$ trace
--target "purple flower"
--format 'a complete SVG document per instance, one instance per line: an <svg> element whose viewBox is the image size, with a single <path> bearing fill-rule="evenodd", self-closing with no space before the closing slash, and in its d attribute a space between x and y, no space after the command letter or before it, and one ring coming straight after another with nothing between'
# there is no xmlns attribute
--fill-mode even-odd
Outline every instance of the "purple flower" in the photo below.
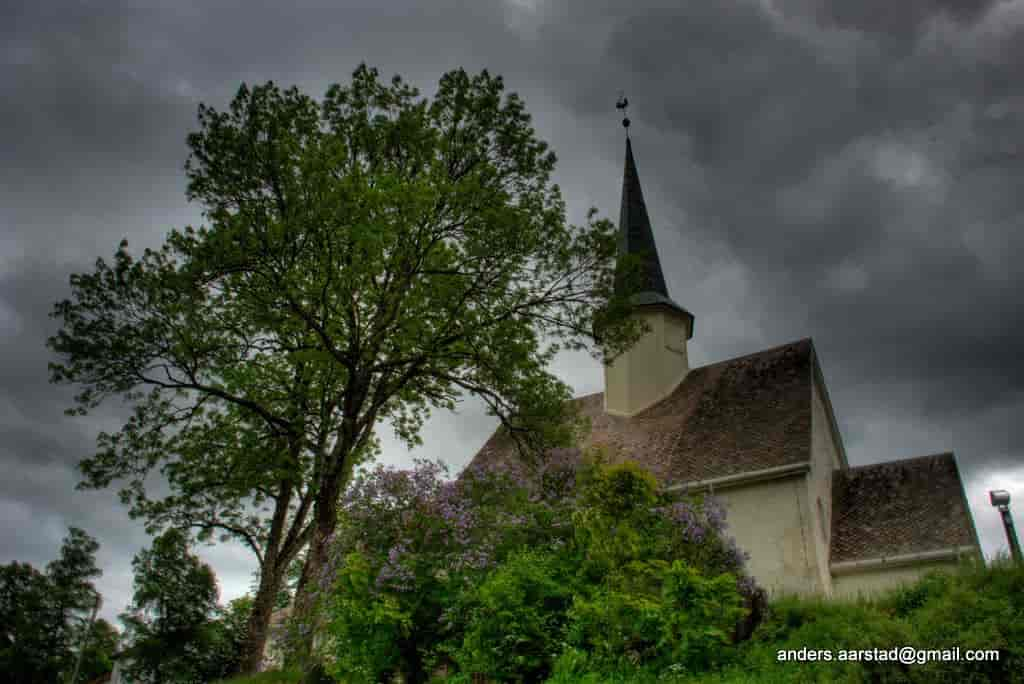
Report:
<svg viewBox="0 0 1024 684"><path fill-rule="evenodd" d="M727 513L724 504L718 499L709 495L705 498L703 507L706 518L710 526L718 532L725 531Z"/></svg>

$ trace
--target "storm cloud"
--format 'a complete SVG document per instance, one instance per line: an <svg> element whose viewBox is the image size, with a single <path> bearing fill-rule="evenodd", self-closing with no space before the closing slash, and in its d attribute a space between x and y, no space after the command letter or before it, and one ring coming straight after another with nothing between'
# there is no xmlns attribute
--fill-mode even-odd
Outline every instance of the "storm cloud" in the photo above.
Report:
<svg viewBox="0 0 1024 684"><path fill-rule="evenodd" d="M575 222L592 206L616 216L624 140L614 104L620 88L630 97L633 145L671 295L697 316L691 358L699 365L811 336L819 353L851 463L856 465L954 449L986 554L1006 546L985 490L1003 486L1024 502L1024 378L1023 233L1024 196L1024 2L777 0L683 3L517 0L447 1L415 5L408 2L263 5L252 3L13 3L0 15L0 459L0 563L16 559L42 565L54 556L68 525L80 525L99 539L107 619L123 609L130 595L130 559L149 539L109 492L75 492L77 461L90 454L98 431L118 428L124 409L114 404L87 418L64 417L73 391L47 384L45 338L54 333L51 304L68 295L68 276L110 256L123 236L135 250L159 244L168 229L202 222L201 212L184 200L185 137L195 128L198 103L224 108L241 83L271 80L320 96L331 82L345 82L360 61L402 75L429 95L441 73L456 66L499 73L527 101L539 133L560 155L557 175ZM426 427L423 448L410 455L384 432L384 461L403 465L415 455L444 458L455 470L465 464L495 426L479 404L467 401L458 415L437 415ZM254 563L239 546L204 550L218 572L226 599L246 591ZM584 355L564 355L554 369L581 394L602 389L601 368Z"/></svg>

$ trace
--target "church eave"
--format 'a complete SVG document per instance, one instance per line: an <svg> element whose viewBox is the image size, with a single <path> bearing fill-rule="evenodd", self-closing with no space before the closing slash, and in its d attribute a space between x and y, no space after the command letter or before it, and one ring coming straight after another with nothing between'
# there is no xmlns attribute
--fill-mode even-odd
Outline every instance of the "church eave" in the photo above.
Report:
<svg viewBox="0 0 1024 684"><path fill-rule="evenodd" d="M669 297L655 292L645 291L634 295L629 299L634 308L665 307L671 310L675 313L685 316L688 320L688 339L692 338L694 332L695 320L694 315Z"/></svg>

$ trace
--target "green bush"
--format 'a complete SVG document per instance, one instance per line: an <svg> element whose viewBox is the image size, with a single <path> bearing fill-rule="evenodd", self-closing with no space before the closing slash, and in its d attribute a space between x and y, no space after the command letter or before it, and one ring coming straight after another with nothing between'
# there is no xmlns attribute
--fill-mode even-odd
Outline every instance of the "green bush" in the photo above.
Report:
<svg viewBox="0 0 1024 684"><path fill-rule="evenodd" d="M394 646L409 634L411 619L394 596L374 591L374 578L369 561L358 552L347 555L334 580L334 591L330 596L328 610L329 619L326 629L332 641L334 658L328 671L340 681L345 680L355 683L375 684L387 673L394 671L400 666L401 652Z"/></svg>
<svg viewBox="0 0 1024 684"><path fill-rule="evenodd" d="M892 683L908 681L907 668L897 663L800 661L801 650L874 649L913 644L912 633L905 621L879 610L867 602L828 601L821 599L797 599L791 597L772 603L768 619L755 633L754 641L747 648L742 669L759 673L782 672L793 682L835 681Z"/></svg>
<svg viewBox="0 0 1024 684"><path fill-rule="evenodd" d="M557 653L568 607L572 600L571 575L551 553L524 550L511 556L508 561L488 576L478 589L467 596L466 601L471 604L461 645L453 650L453 658L462 672L479 673L500 681L542 682L549 675L552 662Z"/></svg>
<svg viewBox="0 0 1024 684"><path fill-rule="evenodd" d="M446 556L427 543L439 526L390 510L396 524L424 531L418 542L386 556L366 545L341 557L326 596L330 677L342 684L389 681L399 673L408 682L472 684L480 674L489 682L546 682L553 684L768 684L826 682L889 684L1024 682L1024 566L1006 562L965 564L952 573L934 573L877 598L851 601L785 597L774 600L750 641L734 645L731 632L742 612L742 585L731 572L738 558L722 540L711 502L670 503L653 494L642 474L627 466L588 473L586 488L571 507L560 508L522 496L511 498L491 489L492 502L517 502L511 510L441 509L439 517L455 521L448 542L456 559L472 558L458 539L489 541L494 550L488 563L456 569L436 561ZM1000 660L988 663L952 662L921 663L805 661L797 656L808 651L891 649L900 645L919 649L999 649ZM268 673L232 681L238 684L306 683L298 673ZM542 542L524 547L522 532L532 526L548 531ZM374 532L393 550L399 542L380 526ZM616 500L609 507L593 494L600 490Z"/></svg>
<svg viewBox="0 0 1024 684"><path fill-rule="evenodd" d="M872 600L846 601L786 597L772 602L767 620L756 630L752 641L740 647L738 662L716 674L702 673L686 681L731 684L790 682L905 682L916 683L1001 682L1024 683L1024 566L999 561L988 566L980 563L966 563L953 572L937 572ZM933 662L905 665L896 663L780 662L778 652L806 649L869 649L874 647L890 649L897 646L909 646L919 650L972 649L1000 649L1000 658L994 662Z"/></svg>
<svg viewBox="0 0 1024 684"><path fill-rule="evenodd" d="M906 616L915 633L917 647L927 649L999 649L999 661L980 663L956 662L932 662L914 669L920 681L979 682L1024 682L1024 566L1001 562L987 568L971 564L953 576L928 578L919 585L929 592L928 599Z"/></svg>
<svg viewBox="0 0 1024 684"><path fill-rule="evenodd" d="M303 673L298 670L272 670L250 675L245 675L223 680L219 680L214 684L302 684L303 680Z"/></svg>
<svg viewBox="0 0 1024 684"><path fill-rule="evenodd" d="M470 471L460 482L444 482L439 466L422 462L413 472L378 468L359 477L347 494L321 592L329 670L339 681L378 682L400 673L407 682L425 682L432 676L459 683L481 674L491 681L543 682L568 646L588 650L592 667L700 667L723 662L734 649L729 638L743 612L741 591L753 588L743 572L743 557L723 534L724 514L712 501L674 501L658 493L653 476L634 464L550 468L540 488L508 476Z"/></svg>
<svg viewBox="0 0 1024 684"><path fill-rule="evenodd" d="M654 561L629 563L590 599L577 596L569 615L567 642L580 652L589 654L590 665L614 670L618 668L638 667L677 672L704 671L725 661L731 654L731 632L743 611L734 576L724 574L711 578L681 561Z"/></svg>

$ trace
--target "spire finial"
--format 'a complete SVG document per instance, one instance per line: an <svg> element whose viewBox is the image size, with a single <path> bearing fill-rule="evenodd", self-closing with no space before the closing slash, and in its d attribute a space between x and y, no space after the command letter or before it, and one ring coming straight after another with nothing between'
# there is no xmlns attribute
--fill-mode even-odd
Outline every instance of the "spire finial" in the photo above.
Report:
<svg viewBox="0 0 1024 684"><path fill-rule="evenodd" d="M624 95L623 91L619 91L619 97L615 107L623 112L623 119L622 123L626 131L627 138L629 134L628 129L630 125L630 120L626 114L626 110L628 106L628 100Z"/></svg>

